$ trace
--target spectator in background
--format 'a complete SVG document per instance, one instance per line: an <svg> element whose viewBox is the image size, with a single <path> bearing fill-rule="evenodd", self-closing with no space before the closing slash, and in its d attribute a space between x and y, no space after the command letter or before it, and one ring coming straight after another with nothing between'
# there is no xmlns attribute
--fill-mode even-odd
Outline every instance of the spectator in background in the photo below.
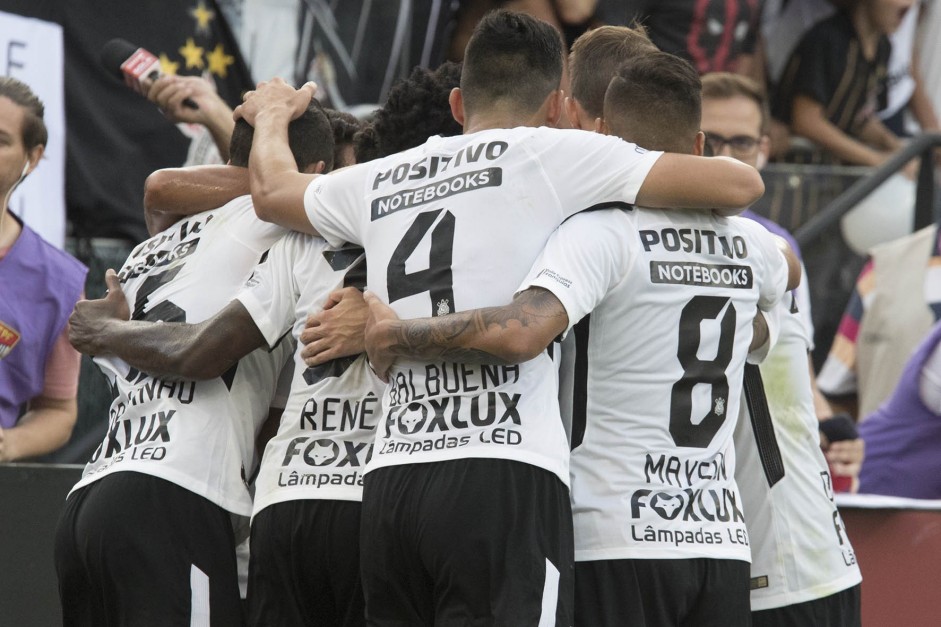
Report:
<svg viewBox="0 0 941 627"><path fill-rule="evenodd" d="M899 384L890 398L860 425L860 432L867 445L867 456L860 475L860 492L925 499L941 499L941 457L938 453L941 441L941 324L936 323L926 338L916 349L903 370Z"/></svg>
<svg viewBox="0 0 941 627"><path fill-rule="evenodd" d="M832 499L833 489L820 446L820 419L830 419L829 405L818 400L809 353L813 345L806 275L799 287L778 304L779 338L760 367L774 430L786 473L773 487L768 484L745 403L735 431L736 477L744 504L743 509L752 549L752 581L751 602L753 626L768 627L785 624L859 626L859 583L861 578L852 547L838 534L843 525ZM769 151L767 106L759 84L732 73L713 73L703 76L702 129L713 152L738 159L760 169L766 161ZM826 455L842 474L858 469L862 451L861 441L834 442ZM743 215L757 221L773 233L785 238L799 256L797 244L784 228L747 210ZM821 614L833 620L824 624L813 619Z"/></svg>
<svg viewBox="0 0 941 627"><path fill-rule="evenodd" d="M651 40L659 49L685 58L691 62L700 74L718 71L735 71L763 81L762 63L756 61L759 8L759 0L600 0L597 12L598 20L609 24L624 25L641 24L646 28Z"/></svg>
<svg viewBox="0 0 941 627"><path fill-rule="evenodd" d="M39 165L47 140L43 105L26 84L4 76L0 81L0 275L0 462L11 462L48 453L62 446L70 437L77 415L76 399L80 358L68 342L67 321L76 301L81 297L87 269L75 259L47 243L8 209L10 195L19 183Z"/></svg>
<svg viewBox="0 0 941 627"><path fill-rule="evenodd" d="M919 68L924 81L925 91L936 112L941 111L941 72L935 71L941 64L941 0L931 0L925 2L924 17L921 25L922 29L917 46L919 61Z"/></svg>
<svg viewBox="0 0 941 627"><path fill-rule="evenodd" d="M941 247L937 225L931 225L912 234L874 247L869 261L860 273L827 358L821 369L817 383L834 407L861 419L874 412L896 387L908 357L941 315Z"/></svg>
<svg viewBox="0 0 941 627"><path fill-rule="evenodd" d="M888 67L886 107L878 112L878 116L889 130L901 137L910 136L912 125L908 123L906 112L910 114L917 127L924 131L939 131L938 119L927 93L921 71L919 67L916 43L916 33L923 3L919 0L915 0L914 4L905 15L899 28L890 37L892 47Z"/></svg>
<svg viewBox="0 0 941 627"><path fill-rule="evenodd" d="M851 164L874 166L881 164L903 145L901 140L884 126L875 113L885 106L885 85L890 49L889 35L897 30L915 0L849 0L835 14L818 23L803 36L784 70L772 101L772 112L776 118L788 125L793 133L808 138L841 161Z"/></svg>

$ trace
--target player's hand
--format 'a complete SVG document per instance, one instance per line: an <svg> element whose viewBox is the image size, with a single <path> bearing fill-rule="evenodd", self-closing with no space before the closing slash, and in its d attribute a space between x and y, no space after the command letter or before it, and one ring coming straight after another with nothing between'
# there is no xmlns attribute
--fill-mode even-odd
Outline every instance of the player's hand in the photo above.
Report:
<svg viewBox="0 0 941 627"><path fill-rule="evenodd" d="M864 458L864 441L860 438L845 440L829 443L825 450L825 455L835 475L852 477L852 482L851 492L856 492L858 488L858 478Z"/></svg>
<svg viewBox="0 0 941 627"><path fill-rule="evenodd" d="M379 378L384 382L388 382L389 371L395 362L396 357L390 349L394 342L394 331L399 319L393 310L372 293L367 291L364 296L369 309L369 315L366 322L365 341L367 353L371 367Z"/></svg>
<svg viewBox="0 0 941 627"><path fill-rule="evenodd" d="M77 303L69 321L69 338L71 343L79 352L90 355L105 354L107 350L107 325L114 321L124 321L130 319L130 311L118 277L113 269L108 269L105 276L108 291L104 298L93 300L82 300Z"/></svg>
<svg viewBox="0 0 941 627"><path fill-rule="evenodd" d="M306 83L297 90L280 78L275 78L270 81L259 83L255 90L246 92L243 96L243 103L237 107L233 113L235 120L244 119L254 127L259 113L268 112L275 115L283 115L288 122L301 116L307 108L316 91L316 84L312 82Z"/></svg>
<svg viewBox="0 0 941 627"><path fill-rule="evenodd" d="M320 312L308 316L306 326L300 336L300 341L306 346L302 350L301 355L308 367L313 367L344 356L360 354L365 351L364 334L368 310L361 291L353 287L349 287L332 292Z"/></svg>
<svg viewBox="0 0 941 627"><path fill-rule="evenodd" d="M168 120L175 123L210 124L213 114L232 115L228 106L216 92L213 85L200 77L192 76L174 76L170 75L161 77L152 84L145 95L152 102L158 106ZM183 104L187 98L198 105L198 109L194 109Z"/></svg>

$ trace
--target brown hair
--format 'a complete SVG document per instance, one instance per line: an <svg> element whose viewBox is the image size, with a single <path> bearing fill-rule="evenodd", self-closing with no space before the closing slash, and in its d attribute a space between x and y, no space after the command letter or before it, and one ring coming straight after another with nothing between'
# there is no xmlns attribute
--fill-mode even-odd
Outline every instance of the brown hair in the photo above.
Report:
<svg viewBox="0 0 941 627"><path fill-rule="evenodd" d="M689 62L674 55L659 51L635 57L620 68L608 87L604 102L604 119L611 133L645 148L687 154L691 154L701 121L701 82L698 74Z"/></svg>
<svg viewBox="0 0 941 627"><path fill-rule="evenodd" d="M0 77L0 97L6 97L24 110L25 114L22 129L22 140L26 149L29 150L38 145L46 146L48 134L43 118L44 114L44 107L41 101L26 84L12 77Z"/></svg>
<svg viewBox="0 0 941 627"><path fill-rule="evenodd" d="M572 96L591 117L602 117L605 94L612 77L624 63L640 55L658 51L657 47L651 42L643 26L636 24L632 27L616 26L603 26L585 33L574 42L569 58Z"/></svg>
<svg viewBox="0 0 941 627"><path fill-rule="evenodd" d="M702 75L702 99L728 99L741 96L754 101L760 112L761 116L760 133L764 135L768 132L768 128L770 115L764 91L756 81L741 75L727 72L715 72Z"/></svg>

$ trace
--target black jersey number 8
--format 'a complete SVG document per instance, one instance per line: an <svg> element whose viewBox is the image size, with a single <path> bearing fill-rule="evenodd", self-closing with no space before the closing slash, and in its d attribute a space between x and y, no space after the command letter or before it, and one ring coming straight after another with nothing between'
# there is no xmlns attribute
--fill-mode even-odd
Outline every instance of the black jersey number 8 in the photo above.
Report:
<svg viewBox="0 0 941 627"><path fill-rule="evenodd" d="M727 297L696 295L688 302L681 313L677 357L684 370L683 376L672 386L670 416L670 433L677 446L703 448L708 446L724 421L728 407L729 387L726 371L732 356L736 322L736 310ZM701 340L700 323L707 319L716 319L727 305L721 320L717 354L713 360L702 360L697 356ZM706 384L711 386L711 401L708 413L697 425L692 422L692 402L693 390L696 384Z"/></svg>
<svg viewBox="0 0 941 627"><path fill-rule="evenodd" d="M437 210L420 213L404 235L392 254L387 271L387 289L390 303L417 294L428 292L431 299L432 316L443 315L455 311L452 273L451 269L455 227L455 217L449 211ZM429 230L431 230L430 254L427 269L407 273L405 267L407 262Z"/></svg>

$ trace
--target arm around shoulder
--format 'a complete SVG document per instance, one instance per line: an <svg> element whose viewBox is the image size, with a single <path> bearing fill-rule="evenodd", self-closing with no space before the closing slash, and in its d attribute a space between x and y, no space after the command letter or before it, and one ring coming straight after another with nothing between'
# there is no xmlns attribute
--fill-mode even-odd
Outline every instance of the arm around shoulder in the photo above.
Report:
<svg viewBox="0 0 941 627"><path fill-rule="evenodd" d="M755 168L731 158L721 157L703 157L665 152L654 164L640 188L637 197L637 204L649 207L715 210L722 215L736 215L760 198L764 192L764 184L759 173Z"/></svg>
<svg viewBox="0 0 941 627"><path fill-rule="evenodd" d="M231 166L195 166L186 168L174 168L157 170L148 177L145 183L144 199L145 215L151 235L161 231L183 217L218 208L235 198L250 193L248 169Z"/></svg>

